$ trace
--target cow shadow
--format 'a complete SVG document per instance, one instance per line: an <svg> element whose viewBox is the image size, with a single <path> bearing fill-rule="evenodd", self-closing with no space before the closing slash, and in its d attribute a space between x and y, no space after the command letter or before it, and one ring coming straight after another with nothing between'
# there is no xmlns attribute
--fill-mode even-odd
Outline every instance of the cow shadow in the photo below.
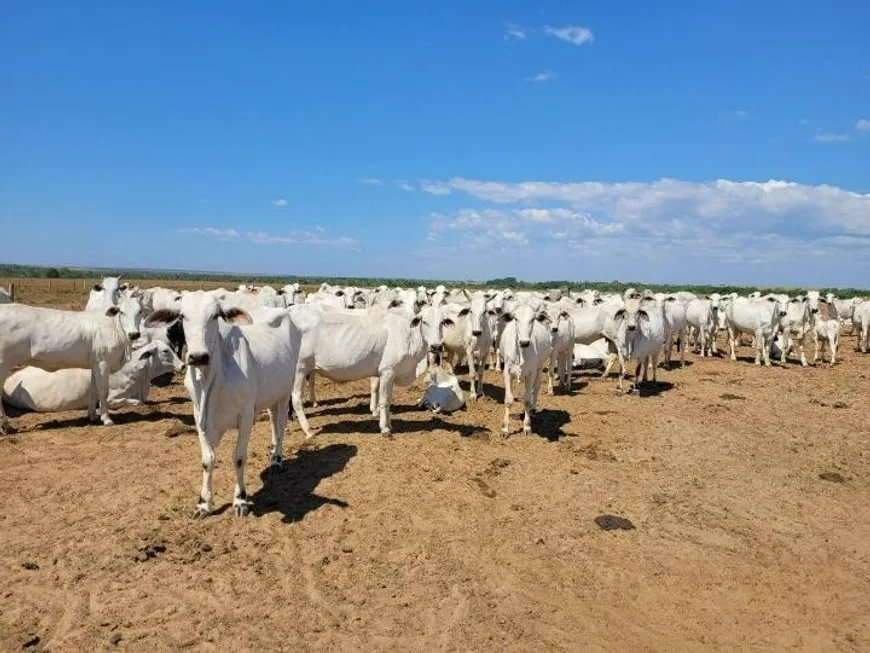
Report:
<svg viewBox="0 0 870 653"><path fill-rule="evenodd" d="M676 385L672 383L664 381L646 381L637 386L638 393L640 397L653 397L658 396L673 389Z"/></svg>
<svg viewBox="0 0 870 653"><path fill-rule="evenodd" d="M293 458L286 459L279 470L268 468L261 473L262 488L250 497L253 504L253 514L259 517L274 512L279 512L283 515L282 522L291 523L301 520L309 513L325 505L334 505L345 509L349 504L345 501L320 495L314 492L321 481L344 470L351 459L356 455L358 450L356 446L344 444L331 444L325 447L314 449L300 449Z"/></svg>
<svg viewBox="0 0 870 653"><path fill-rule="evenodd" d="M489 430L478 425L452 423L439 416L433 416L428 420L417 420L391 419L392 435L413 434L419 434L442 430L451 432L463 437L470 437ZM380 435L379 419L373 417L368 420L348 420L335 422L323 425L320 429L320 433L325 434L356 435Z"/></svg>
<svg viewBox="0 0 870 653"><path fill-rule="evenodd" d="M678 370L684 367L687 369L691 367L696 363L688 359L685 360L684 365L681 365L678 356L676 361L672 359L668 365L662 361L661 368L668 371Z"/></svg>
<svg viewBox="0 0 870 653"><path fill-rule="evenodd" d="M571 435L564 432L563 427L572 421L570 415L567 411L561 410L540 410L532 415L532 427L533 433L551 442L557 441L563 436Z"/></svg>
<svg viewBox="0 0 870 653"><path fill-rule="evenodd" d="M195 426L194 417L190 415L167 412L160 410L150 410L146 407L144 412L133 411L119 412L109 412L115 426L121 426L144 422L157 422L168 419L177 420L190 427ZM71 417L51 419L33 426L30 430L46 430L89 427L94 426L100 426L100 422L91 422L86 413L78 417ZM27 411L17 411L19 415L24 415Z"/></svg>
<svg viewBox="0 0 870 653"><path fill-rule="evenodd" d="M324 409L305 409L305 414L312 416L331 416L354 415L370 415L370 403L359 404L338 406ZM391 408L391 415L413 412L417 412L421 410L417 405L393 405Z"/></svg>

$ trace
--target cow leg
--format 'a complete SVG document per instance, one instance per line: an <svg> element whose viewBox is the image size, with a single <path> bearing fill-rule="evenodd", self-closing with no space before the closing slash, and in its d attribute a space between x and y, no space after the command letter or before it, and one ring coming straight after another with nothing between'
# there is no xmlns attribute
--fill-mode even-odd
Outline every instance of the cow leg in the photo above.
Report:
<svg viewBox="0 0 870 653"><path fill-rule="evenodd" d="M312 371L309 376L308 380L309 392L309 401L312 407L316 408L318 405L315 392L315 373Z"/></svg>
<svg viewBox="0 0 870 653"><path fill-rule="evenodd" d="M469 350L466 350L466 356L470 382L470 394L469 398L473 403L477 397L477 371L475 366L473 353Z"/></svg>
<svg viewBox="0 0 870 653"><path fill-rule="evenodd" d="M685 329L679 333L678 341L680 349L680 367L683 368L685 367L685 356L686 350L688 346L688 335Z"/></svg>
<svg viewBox="0 0 870 653"><path fill-rule="evenodd" d="M96 388L97 396L99 404L98 411L102 425L113 425L114 423L109 416L108 411L109 377L109 367L106 361L97 362L92 370L92 374Z"/></svg>
<svg viewBox="0 0 870 653"><path fill-rule="evenodd" d="M548 370L548 394L552 396L554 395L554 378L556 374L556 356L554 351L550 356L547 364Z"/></svg>
<svg viewBox="0 0 870 653"><path fill-rule="evenodd" d="M800 357L801 365L807 368L808 364L805 354L805 342L806 334L802 334L797 341Z"/></svg>
<svg viewBox="0 0 870 653"><path fill-rule="evenodd" d="M4 409L2 399L0 399L0 435L6 435L11 429L9 428L8 419ZM2 365L0 365L0 394L2 394L2 390L9 375L9 371Z"/></svg>
<svg viewBox="0 0 870 653"><path fill-rule="evenodd" d="M503 438L507 438L510 433L510 403L505 398L503 423L502 427L501 432Z"/></svg>
<svg viewBox="0 0 870 653"><path fill-rule="evenodd" d="M735 343L736 334L733 328L729 326L727 330L730 350L730 358L733 362L737 360L736 354Z"/></svg>
<svg viewBox="0 0 870 653"><path fill-rule="evenodd" d="M756 364L760 366L759 354L763 362L766 367L771 367L770 356L770 345L772 341L765 339L762 330L757 330L756 332L755 339L758 344L756 348Z"/></svg>
<svg viewBox="0 0 870 653"><path fill-rule="evenodd" d="M370 411L373 417L377 417L379 414L379 401L378 403L380 379L379 377L370 377Z"/></svg>
<svg viewBox="0 0 870 653"><path fill-rule="evenodd" d="M709 331L708 336L709 342L708 347L712 352L712 356L718 355L717 344L717 340L718 330L715 326Z"/></svg>
<svg viewBox="0 0 870 653"><path fill-rule="evenodd" d="M291 397L291 401L294 412L299 422L300 427L304 434L305 440L309 439L314 435L303 409L302 400L302 389L306 380L306 376L305 372L301 370L297 370L296 376ZM310 374L313 376L315 372L311 371Z"/></svg>
<svg viewBox="0 0 870 653"><path fill-rule="evenodd" d="M505 404L510 404L514 402L514 397L512 392L511 383L511 376L508 369L508 367L506 364L503 372L503 376L505 392Z"/></svg>
<svg viewBox="0 0 870 653"><path fill-rule="evenodd" d="M833 366L836 361L836 355L839 342L839 334L836 334L829 340L831 352L830 357L830 365Z"/></svg>
<svg viewBox="0 0 870 653"><path fill-rule="evenodd" d="M202 479L202 487L194 513L193 518L203 518L211 514L213 505L212 482L212 477L215 459L214 448L207 434L199 428L199 424L197 424L197 430L201 447ZM215 438L219 441L220 437Z"/></svg>
<svg viewBox="0 0 870 653"><path fill-rule="evenodd" d="M380 415L380 430L382 435L389 437L391 436L391 420L390 409L392 401L393 389L395 373L393 369L388 369L381 372L380 379L379 407Z"/></svg>
<svg viewBox="0 0 870 653"><path fill-rule="evenodd" d="M291 398L285 396L275 405L268 410L270 419L272 434L272 451L270 457L270 467L280 467L283 461L283 439L289 415L289 405Z"/></svg>
<svg viewBox="0 0 870 653"><path fill-rule="evenodd" d="M245 485L244 474L247 455L248 444L256 415L252 404L240 415L238 423L238 437L233 459L237 480L233 502L233 507L235 515L240 517L248 515L253 504L248 498Z"/></svg>
<svg viewBox="0 0 870 653"><path fill-rule="evenodd" d="M525 381L523 431L526 436L532 433L531 416L536 408L536 404L537 394L539 389L541 372L540 370L534 370L530 379L527 377Z"/></svg>

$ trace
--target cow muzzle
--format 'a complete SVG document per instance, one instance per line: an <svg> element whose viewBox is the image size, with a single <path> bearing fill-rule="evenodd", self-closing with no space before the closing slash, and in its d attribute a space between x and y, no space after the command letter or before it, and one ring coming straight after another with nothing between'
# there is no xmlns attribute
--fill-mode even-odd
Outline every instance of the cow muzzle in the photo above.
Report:
<svg viewBox="0 0 870 653"><path fill-rule="evenodd" d="M483 335L482 334L482 330L478 330L472 330L472 335L476 337Z"/></svg>
<svg viewBox="0 0 870 653"><path fill-rule="evenodd" d="M819 309L817 308L815 308L811 310L812 314L817 314L819 313Z"/></svg>
<svg viewBox="0 0 870 653"><path fill-rule="evenodd" d="M635 331L636 329L636 325L628 325L627 328L628 331Z"/></svg>
<svg viewBox="0 0 870 653"><path fill-rule="evenodd" d="M781 317L785 317L787 316L787 312L785 311L780 311L780 315Z"/></svg>
<svg viewBox="0 0 870 653"><path fill-rule="evenodd" d="M443 347L441 344L434 344L429 346L429 352L435 354L440 353Z"/></svg>
<svg viewBox="0 0 870 653"><path fill-rule="evenodd" d="M529 347L530 343L530 341L528 340L520 340L519 343L520 347L525 348Z"/></svg>
<svg viewBox="0 0 870 653"><path fill-rule="evenodd" d="M210 356L207 352L205 353L189 353L187 357L187 361L189 366L194 367L205 366L209 365L210 361Z"/></svg>
<svg viewBox="0 0 870 653"><path fill-rule="evenodd" d="M138 332L129 332L127 335L129 340L131 341L135 341L139 339L140 337L140 333Z"/></svg>

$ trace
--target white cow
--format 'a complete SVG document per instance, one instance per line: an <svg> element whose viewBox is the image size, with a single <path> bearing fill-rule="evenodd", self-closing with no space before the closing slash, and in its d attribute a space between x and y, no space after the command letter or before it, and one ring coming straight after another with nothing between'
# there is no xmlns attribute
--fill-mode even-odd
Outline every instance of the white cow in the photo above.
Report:
<svg viewBox="0 0 870 653"><path fill-rule="evenodd" d="M780 303L786 307L785 314L780 321L777 343L781 352L781 362L786 365L788 355L796 345L799 351L801 365L804 367L808 366L805 354L805 341L808 334L812 333L815 341L815 334L813 330L813 316L811 312L807 297L800 295L793 298L780 297ZM816 297L816 313L818 313L818 297ZM816 340L816 350L819 344Z"/></svg>
<svg viewBox="0 0 870 653"><path fill-rule="evenodd" d="M549 320L544 312L535 308L526 302L522 302L511 312L503 313L502 318L506 323L499 345L504 366L503 374L505 390L505 406L502 436L507 437L510 432L510 406L514 400L511 388L511 376L516 377L524 383L524 406L523 431L526 435L532 432L531 415L536 409L540 385L540 377L543 365L552 353L552 340L549 331Z"/></svg>
<svg viewBox="0 0 870 653"><path fill-rule="evenodd" d="M569 312L558 304L551 303L545 308L550 322L550 328L552 340L552 350L550 358L548 381L548 391L549 395L554 395L554 381L558 378L558 385L561 391L570 391L572 383L572 373L574 362L575 332L574 323Z"/></svg>
<svg viewBox="0 0 870 653"><path fill-rule="evenodd" d="M817 343L814 359L814 364L818 363L820 356L823 363L824 361L824 349L827 347L830 353L830 365L833 366L836 361L836 356L839 343L839 333L841 326L839 320L819 316L815 320L813 328Z"/></svg>
<svg viewBox="0 0 870 653"><path fill-rule="evenodd" d="M49 371L70 368L91 369L91 385L88 412L92 421L99 412L102 424L113 425L108 412L109 375L122 367L129 344L139 338L141 322L141 307L137 301L122 297L118 306L108 307L104 313L65 311L14 304L0 306L0 375L0 385L4 384L12 369L18 366L33 365ZM5 415L0 401L0 431L5 421Z"/></svg>
<svg viewBox="0 0 870 653"><path fill-rule="evenodd" d="M372 400L370 407L373 414L378 414L381 433L388 436L392 432L390 410L394 384L409 386L425 368L427 346L432 353L440 352L442 347L442 319L440 307L425 307L412 319L402 310L389 311L375 308L363 310L331 309L312 306L291 308L290 317L302 332L302 344L292 399L293 409L307 439L314 435L302 408L301 391L306 376L316 373L336 382L347 382L371 378Z"/></svg>
<svg viewBox="0 0 870 653"><path fill-rule="evenodd" d="M146 320L147 325L182 323L188 347L185 386L190 394L201 448L203 473L202 488L194 514L195 519L211 514L213 504L212 481L216 449L225 432L234 428L239 432L233 459L237 480L233 501L234 513L239 516L247 516L251 507L245 485L244 474L249 437L258 413L267 409L271 421L272 439L271 466L280 465L283 458L283 441L301 343L301 334L290 319L286 309L273 308L263 323L252 324L251 316L238 308L224 309L215 297L200 290L185 295L178 310L157 311ZM261 308L260 316L270 309Z"/></svg>
<svg viewBox="0 0 870 653"><path fill-rule="evenodd" d="M453 363L467 361L470 379L469 401L475 401L478 396L484 396L483 375L485 364L492 347L492 334L490 330L490 321L487 317L486 297L481 290L470 294L465 291L466 304L448 303L442 307L444 329L442 340L446 358Z"/></svg>
<svg viewBox="0 0 870 653"><path fill-rule="evenodd" d="M842 299L838 298L832 293L827 293L825 298L828 305L829 318L840 320L841 323L851 323L854 307L862 302L860 298Z"/></svg>
<svg viewBox="0 0 870 653"><path fill-rule="evenodd" d="M182 296L181 292L176 290L157 287L147 289L151 294L151 302L153 311L168 309L173 310L177 309Z"/></svg>
<svg viewBox="0 0 870 653"><path fill-rule="evenodd" d="M698 346L701 357L717 355L716 336L721 299L717 293L705 298L697 298L690 301L686 309L686 320L694 338L694 344Z"/></svg>
<svg viewBox="0 0 870 653"><path fill-rule="evenodd" d="M870 301L862 301L855 304L852 313L852 333L857 332L858 336L856 344L856 350L860 350L861 353L867 353L870 337Z"/></svg>
<svg viewBox="0 0 870 653"><path fill-rule="evenodd" d="M123 291L126 290L126 284L120 284L120 277L106 277L100 282L94 285L89 294L88 300L86 304L85 311L92 312L103 312L108 308L112 306L118 306Z"/></svg>
<svg viewBox="0 0 870 653"><path fill-rule="evenodd" d="M6 403L19 409L37 412L52 412L88 408L91 377L91 371L72 368L50 372L37 367L26 367L10 375L3 386L3 399ZM152 381L159 376L183 369L184 365L165 342L154 341L134 351L132 359L117 372L109 376L108 408L115 409L125 406L142 404L147 401Z"/></svg>
<svg viewBox="0 0 870 653"><path fill-rule="evenodd" d="M768 295L758 299L738 297L733 299L726 304L725 313L725 321L728 334L731 360L736 360L736 339L741 332L754 335L756 352L755 364L760 366L763 360L765 366L770 366L770 346L777 335L781 318L786 316L786 311L776 296Z"/></svg>
<svg viewBox="0 0 870 653"><path fill-rule="evenodd" d="M426 389L418 402L418 407L430 409L436 414L453 412L461 409L464 405L464 396L456 376L438 367L432 367L428 376Z"/></svg>
<svg viewBox="0 0 870 653"><path fill-rule="evenodd" d="M652 381L656 384L658 361L661 348L665 340L665 327L661 311L651 299L640 299L635 292L624 300L624 306L616 312L615 316L619 329L616 344L626 361L637 360L632 391L635 395L640 393L640 384L647 381L648 369L652 367ZM621 393L623 386L623 374L620 374L617 389Z"/></svg>
<svg viewBox="0 0 870 653"><path fill-rule="evenodd" d="M666 295L660 294L655 296L655 302L661 313L665 335L664 342L664 364L669 368L675 336L680 350L680 366L685 368L685 354L687 346L687 310L686 303L673 295Z"/></svg>

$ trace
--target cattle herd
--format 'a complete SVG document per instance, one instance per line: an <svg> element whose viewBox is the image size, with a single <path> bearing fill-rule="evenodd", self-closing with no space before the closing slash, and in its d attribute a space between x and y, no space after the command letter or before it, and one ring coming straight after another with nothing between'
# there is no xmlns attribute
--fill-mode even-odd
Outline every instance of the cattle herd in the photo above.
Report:
<svg viewBox="0 0 870 653"><path fill-rule="evenodd" d="M0 288L0 380L4 402L19 409L37 411L85 409L91 419L112 425L109 409L146 402L153 379L186 368L185 380L201 445L203 481L194 516L204 517L211 513L214 452L225 431L237 429L238 439L233 458L237 479L233 503L235 514L246 515L251 509L244 477L249 436L260 411L268 411L272 436L271 466L282 464L284 432L292 410L307 440L314 435L304 412L303 389L316 407L315 376L320 375L338 383L371 379L371 413L378 418L381 434L391 435L390 409L395 385L408 386L425 374L430 385L420 404L439 412L460 408L466 401L452 370L467 365L470 402L486 394L482 373L488 368L502 371L505 393L502 436L510 434L510 405L514 400L512 383L522 382L524 390L523 433L531 433L543 372L547 377L549 393L569 388L576 368L602 368L605 377L618 365L617 392L623 392L627 366L632 363L630 393L638 394L650 376L654 384L660 360L669 367L678 351L681 365L690 349L700 356L718 355L717 334L725 331L730 360L736 360L735 344L744 336L752 339L756 365L770 365L773 357L787 365L790 355L806 367L808 338L814 345L814 362L835 363L842 323L852 324L861 351L866 353L870 331L870 300L839 298L812 290L796 296L769 294L700 296L689 292L663 294L629 288L619 295L587 290L579 292L445 289L358 288L324 285L306 296L295 283L281 288L240 286L237 290L179 291L162 288L139 289L110 276L94 286L82 313L17 304ZM10 428L0 402L0 433Z"/></svg>

